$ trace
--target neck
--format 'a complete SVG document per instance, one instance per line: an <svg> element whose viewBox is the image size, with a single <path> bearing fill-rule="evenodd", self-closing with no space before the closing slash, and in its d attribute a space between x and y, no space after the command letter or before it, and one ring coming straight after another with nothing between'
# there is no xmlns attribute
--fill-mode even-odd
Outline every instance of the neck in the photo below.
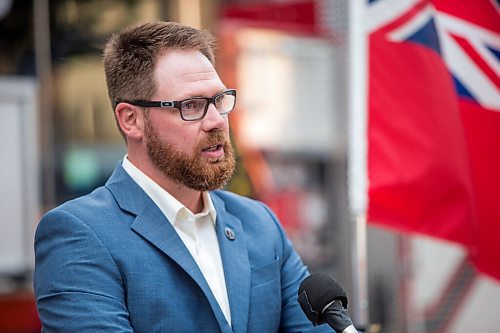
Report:
<svg viewBox="0 0 500 333"><path fill-rule="evenodd" d="M189 188L182 184L173 181L155 169L153 170L157 171L149 174L144 171L148 176L165 190L168 192L184 205L192 212L195 214L201 212L204 207L202 192L200 191Z"/></svg>
<svg viewBox="0 0 500 333"><path fill-rule="evenodd" d="M158 181L158 184L188 208L193 214L199 213L203 210L204 206L202 192L188 188L185 186L177 183L169 184L163 184Z"/></svg>

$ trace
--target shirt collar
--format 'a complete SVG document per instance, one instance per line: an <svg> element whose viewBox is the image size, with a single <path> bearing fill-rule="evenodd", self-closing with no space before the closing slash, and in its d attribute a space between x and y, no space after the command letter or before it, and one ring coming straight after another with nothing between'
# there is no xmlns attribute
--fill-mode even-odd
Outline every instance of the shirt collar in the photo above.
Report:
<svg viewBox="0 0 500 333"><path fill-rule="evenodd" d="M127 154L123 159L122 166L124 169L130 176L145 192L160 209L171 224L174 224L179 213L182 210L194 215L190 210L167 191L160 186L128 160ZM216 210L210 195L205 190L202 195L204 206L203 210L200 214L204 215L208 213L215 226L216 220Z"/></svg>
<svg viewBox="0 0 500 333"><path fill-rule="evenodd" d="M215 207L211 198L211 197L207 191L203 191L202 194L204 205L204 211L208 211L208 212L212 219L212 221L215 225L216 220L216 216L217 216Z"/></svg>

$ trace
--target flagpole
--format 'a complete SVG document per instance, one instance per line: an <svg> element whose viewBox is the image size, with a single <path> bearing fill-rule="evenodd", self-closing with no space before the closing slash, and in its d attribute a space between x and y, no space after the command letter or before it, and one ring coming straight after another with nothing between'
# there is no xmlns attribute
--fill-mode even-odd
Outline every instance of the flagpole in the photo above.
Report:
<svg viewBox="0 0 500 333"><path fill-rule="evenodd" d="M367 327L369 320L367 266L367 236L366 217L368 197L367 192L368 186L367 163L367 99L368 95L367 86L368 79L367 74L367 46L368 42L363 19L367 0L349 0L347 4L348 21L347 25L348 39L347 45L348 49L348 104L348 164L347 177L348 191L349 219L351 223L352 249L352 277L353 281L352 310L355 323L361 327Z"/></svg>
<svg viewBox="0 0 500 333"><path fill-rule="evenodd" d="M346 114L347 141L345 145L347 158L346 178L342 179L347 189L347 203L338 215L346 218L341 220L349 225L340 225L337 231L340 235L338 242L348 248L343 254L350 257L347 263L340 258L340 264L350 272L337 272L337 277L343 276L346 280L346 289L350 290L349 297L349 310L355 325L360 328L366 327L369 323L368 308L368 293L366 251L367 242L366 235L367 190L368 186L367 167L367 56L367 39L364 16L368 0L316 0L317 13L319 18L319 26L331 40L335 55L333 59L335 70L335 85L332 92L336 98L338 111ZM336 186L340 186L339 182L335 182Z"/></svg>

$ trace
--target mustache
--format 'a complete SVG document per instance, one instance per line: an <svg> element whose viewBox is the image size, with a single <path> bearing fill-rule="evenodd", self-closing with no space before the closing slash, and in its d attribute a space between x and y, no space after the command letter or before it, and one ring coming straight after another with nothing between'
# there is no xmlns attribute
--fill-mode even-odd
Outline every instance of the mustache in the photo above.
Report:
<svg viewBox="0 0 500 333"><path fill-rule="evenodd" d="M226 136L224 132L220 131L216 131L212 132L209 132L207 136L205 137L199 142L198 147L202 148L202 149L208 146L219 144L223 142L225 144L223 145L229 144L229 137Z"/></svg>

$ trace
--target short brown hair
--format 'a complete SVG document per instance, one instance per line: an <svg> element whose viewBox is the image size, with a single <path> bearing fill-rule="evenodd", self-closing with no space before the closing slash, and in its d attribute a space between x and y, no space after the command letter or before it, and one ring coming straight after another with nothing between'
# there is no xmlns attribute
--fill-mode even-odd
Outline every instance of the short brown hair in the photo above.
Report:
<svg viewBox="0 0 500 333"><path fill-rule="evenodd" d="M103 55L105 73L109 97L114 108L114 102L118 100L151 99L157 88L154 79L154 71L157 57L160 53L170 49L197 50L206 56L212 64L215 64L214 50L215 46L215 38L208 32L172 22L156 21L128 27L111 36L105 47Z"/></svg>

